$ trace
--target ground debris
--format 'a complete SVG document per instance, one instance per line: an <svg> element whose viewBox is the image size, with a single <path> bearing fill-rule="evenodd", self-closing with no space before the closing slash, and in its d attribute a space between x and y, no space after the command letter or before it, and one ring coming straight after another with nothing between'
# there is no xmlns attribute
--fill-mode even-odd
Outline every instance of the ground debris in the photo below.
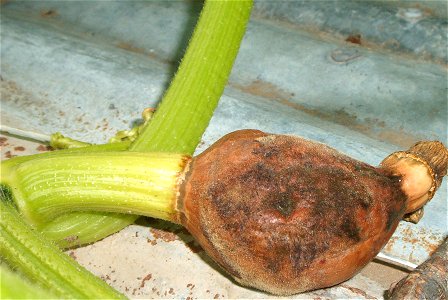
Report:
<svg viewBox="0 0 448 300"><path fill-rule="evenodd" d="M389 289L388 294L388 299L392 300L399 299L448 299L448 239L446 239L432 255L429 259L419 266L411 273Z"/></svg>

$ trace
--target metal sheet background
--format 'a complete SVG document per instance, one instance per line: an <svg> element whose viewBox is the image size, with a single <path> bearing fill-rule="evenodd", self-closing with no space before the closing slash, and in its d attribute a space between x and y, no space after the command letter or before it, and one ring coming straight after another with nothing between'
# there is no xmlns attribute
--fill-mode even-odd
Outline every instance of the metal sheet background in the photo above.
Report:
<svg viewBox="0 0 448 300"><path fill-rule="evenodd" d="M436 139L447 142L447 85L446 52L447 18L436 2L420 3L394 2L340 2L339 6L325 2L277 2L261 1L257 3L228 85L197 153L201 151L225 133L242 128L255 128L270 132L294 134L326 143L351 156L376 165L390 152L409 146L419 139ZM172 2L155 1L149 2L34 2L10 1L1 5L1 125L46 134L58 131L78 139L94 142L104 142L118 130L129 127L140 118L143 108L156 105L175 70L201 8L200 3L186 1ZM191 242L175 229L170 241L154 237L153 223L133 226L97 244L72 251L79 261L131 296L156 297L243 298L266 297L266 295L237 286L226 277L200 252L196 253L184 245ZM439 192L425 210L425 216L419 224L402 223L383 251L387 255L418 264L425 260L447 234L447 197L445 180ZM309 297L361 297L350 287L366 293L362 297L381 297L384 286L361 275L348 282L350 289L344 287L311 293ZM9 141L2 146L2 157L27 153L19 148L20 141ZM344 40L352 34L361 34L361 46ZM191 282L178 274L193 273ZM115 264L122 270L111 273L109 267ZM31 144L24 150L35 151L37 144ZM117 250L113 254L101 252L112 247ZM378 34L378 28L383 28L383 34ZM389 40L398 41L391 46Z"/></svg>

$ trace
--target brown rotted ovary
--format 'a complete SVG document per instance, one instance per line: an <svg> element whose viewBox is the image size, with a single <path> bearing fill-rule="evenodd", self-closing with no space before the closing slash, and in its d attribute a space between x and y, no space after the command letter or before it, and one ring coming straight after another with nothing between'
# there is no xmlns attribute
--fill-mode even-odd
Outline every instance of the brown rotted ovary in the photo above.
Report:
<svg viewBox="0 0 448 300"><path fill-rule="evenodd" d="M243 130L225 136L205 152L194 159L181 192L183 201L180 205L182 212L180 220L194 236L211 257L240 283L276 294L286 295L334 285L350 278L366 264L373 259L390 237L404 214L406 197L400 188L400 179L386 172L350 158L324 145L289 136L276 136L253 130Z"/></svg>

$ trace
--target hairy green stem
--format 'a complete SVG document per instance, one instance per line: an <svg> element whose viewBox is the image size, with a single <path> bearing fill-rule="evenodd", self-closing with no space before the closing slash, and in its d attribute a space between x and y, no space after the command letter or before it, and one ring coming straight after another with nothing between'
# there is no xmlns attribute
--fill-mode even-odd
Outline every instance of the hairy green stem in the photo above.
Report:
<svg viewBox="0 0 448 300"><path fill-rule="evenodd" d="M106 151L108 152L76 153L61 153L57 156L47 157L37 157L33 160L24 162L18 165L7 161L2 163L2 170L6 173L3 177L3 183L10 187L17 207L25 219L38 228L62 213L77 211L97 211L116 212L149 216L170 221L175 221L174 210L178 180L190 158L184 155L171 153L155 153L119 152Z"/></svg>
<svg viewBox="0 0 448 300"><path fill-rule="evenodd" d="M0 298L3 299L57 299L56 295L29 281L21 276L17 273L11 270L2 263L0 266Z"/></svg>
<svg viewBox="0 0 448 300"><path fill-rule="evenodd" d="M182 62L160 105L151 120L131 146L129 150L138 151L153 151L176 152L192 154L199 142L209 122L225 86L245 31L246 24L249 18L252 5L252 1L206 1L199 20Z"/></svg>
<svg viewBox="0 0 448 300"><path fill-rule="evenodd" d="M86 244L99 240L121 229L134 222L137 216L133 215L102 212L75 212L61 215L40 226L39 229L47 238L53 241L60 247L65 248L69 248ZM15 157L7 161L10 167L29 161L36 159L36 157L45 158L57 157L62 154L65 155L69 153L93 153L103 151L126 151L130 144L129 141L99 145L91 145L83 146L86 144L81 142L72 143L72 139L63 138L64 148L68 142L71 146L63 150L47 152L35 155ZM2 170L2 179L5 175L5 170ZM60 139L57 143L61 145ZM78 147L72 147L76 144Z"/></svg>
<svg viewBox="0 0 448 300"><path fill-rule="evenodd" d="M249 18L253 0L245 1L206 1L198 22L183 59L175 76L154 115L130 147L129 150L142 152L147 151L165 151L192 154L208 124L225 86L240 45ZM121 229L136 220L137 216L122 215L103 213L80 213L76 212L54 220L41 230L50 238L57 241L61 246L68 247L98 240ZM86 152L92 150L91 146L81 149Z"/></svg>
<svg viewBox="0 0 448 300"><path fill-rule="evenodd" d="M36 282L51 293L56 295L60 298L124 299L124 296L118 293L103 281L92 274L72 260L69 256L59 250L59 248L46 240L37 232L31 229L21 218L18 213L9 200L2 197L0 204L1 217L0 220L0 250L1 258L32 280Z"/></svg>

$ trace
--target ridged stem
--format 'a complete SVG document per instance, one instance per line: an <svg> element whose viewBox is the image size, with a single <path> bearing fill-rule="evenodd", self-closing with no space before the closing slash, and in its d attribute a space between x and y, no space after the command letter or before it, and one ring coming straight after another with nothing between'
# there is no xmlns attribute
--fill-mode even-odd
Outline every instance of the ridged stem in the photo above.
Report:
<svg viewBox="0 0 448 300"><path fill-rule="evenodd" d="M178 180L184 169L185 165L189 160L188 156L171 153L157 153L117 152L108 151L106 152L78 153L60 153L56 155L40 157L18 164L6 162L2 163L2 183L10 187L15 203L23 217L38 228L61 214L77 211L92 211L115 212L149 216L175 222L174 203L176 197Z"/></svg>
<svg viewBox="0 0 448 300"><path fill-rule="evenodd" d="M138 151L153 151L178 152L192 154L199 142L209 122L226 84L248 21L253 1L223 1L206 1L192 38L180 66L161 103L151 120L131 146L129 150Z"/></svg>
<svg viewBox="0 0 448 300"><path fill-rule="evenodd" d="M245 1L206 1L184 57L174 78L162 100L155 114L132 145L129 150L142 152L147 151L168 151L189 154L193 153L212 116L214 110L222 94L235 59L248 22L252 5L252 0ZM78 245L98 240L123 228L135 220L137 216L102 213L84 213L75 212L54 220L41 229L49 238L57 241L63 247ZM83 148L87 153L92 146ZM77 236L76 240L71 238Z"/></svg>
<svg viewBox="0 0 448 300"><path fill-rule="evenodd" d="M16 271L15 273L4 265L4 264L0 264L0 297L3 299L56 299L57 297L49 291L42 288L34 283L32 283L19 275Z"/></svg>
<svg viewBox="0 0 448 300"><path fill-rule="evenodd" d="M138 216L133 215L101 212L75 212L62 215L41 225L40 230L47 238L55 242L59 246L63 248L68 248L82 245L99 240L111 234L120 230L135 221ZM9 166L18 165L24 162L33 160L37 157L41 158L58 156L62 153L81 153L86 152L88 153L106 151L126 151L130 144L129 142L121 142L99 145L93 145L80 148L73 148L42 153L37 155L21 156L15 157L7 161ZM6 171L1 169L2 181Z"/></svg>
<svg viewBox="0 0 448 300"><path fill-rule="evenodd" d="M139 216L129 214L98 212L74 212L62 215L39 227L40 232L44 234L46 238L55 242L60 248L69 248L76 247L100 240L109 235L119 231L130 224L132 224Z"/></svg>
<svg viewBox="0 0 448 300"><path fill-rule="evenodd" d="M8 200L4 196L0 202L1 217L0 220L0 252L2 259L15 268L19 269L21 273L40 285L50 293L58 296L58 298L81 299L89 298L92 299L126 299L123 295L117 292L103 281L95 276L79 265L52 243L43 238L39 233L31 229L21 218L16 210ZM9 288L17 289L21 286L13 286Z"/></svg>

